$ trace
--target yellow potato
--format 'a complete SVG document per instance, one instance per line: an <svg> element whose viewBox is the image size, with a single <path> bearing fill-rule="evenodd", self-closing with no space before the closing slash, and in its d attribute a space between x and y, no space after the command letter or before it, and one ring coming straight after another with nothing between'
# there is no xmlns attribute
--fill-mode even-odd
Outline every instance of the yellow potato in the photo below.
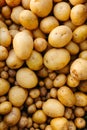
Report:
<svg viewBox="0 0 87 130"><path fill-rule="evenodd" d="M72 38L72 30L68 27L64 25L61 25L55 28L49 33L48 40L49 44L53 47L57 47L58 48L63 47L69 43Z"/></svg>
<svg viewBox="0 0 87 130"><path fill-rule="evenodd" d="M0 124L0 130L8 130L8 128L7 124L3 121L1 121Z"/></svg>
<svg viewBox="0 0 87 130"><path fill-rule="evenodd" d="M4 46L0 46L0 61L5 60L6 60L6 59L8 56L8 51Z"/></svg>
<svg viewBox="0 0 87 130"><path fill-rule="evenodd" d="M81 4L86 2L86 0L69 0L72 5L76 5Z"/></svg>
<svg viewBox="0 0 87 130"><path fill-rule="evenodd" d="M68 130L76 130L76 127L73 121L68 121L68 128L69 126Z"/></svg>
<svg viewBox="0 0 87 130"><path fill-rule="evenodd" d="M80 129L85 128L86 124L86 122L84 118L79 117L77 118L76 118L74 122L75 122L76 127Z"/></svg>
<svg viewBox="0 0 87 130"><path fill-rule="evenodd" d="M22 0L22 6L26 9L30 9L30 0Z"/></svg>
<svg viewBox="0 0 87 130"><path fill-rule="evenodd" d="M67 20L69 21L65 21L64 24L65 25L69 27L72 31L76 29L76 25L73 24L71 20Z"/></svg>
<svg viewBox="0 0 87 130"><path fill-rule="evenodd" d="M81 81L79 85L79 90L82 92L87 93L87 81Z"/></svg>
<svg viewBox="0 0 87 130"><path fill-rule="evenodd" d="M38 21L37 17L32 11L28 10L25 10L21 11L21 12L19 16L19 20L21 24L21 25L30 30L36 29L38 26Z"/></svg>
<svg viewBox="0 0 87 130"><path fill-rule="evenodd" d="M13 47L14 51L18 58L22 59L20 60L24 60L28 59L32 52L33 48L33 39L32 38L27 32L23 31L24 32L20 32L16 34L13 40Z"/></svg>
<svg viewBox="0 0 87 130"><path fill-rule="evenodd" d="M16 30L9 30L9 32L12 38L14 38L14 36L20 31Z"/></svg>
<svg viewBox="0 0 87 130"><path fill-rule="evenodd" d="M38 28L32 31L34 38L44 38L45 40L46 37L44 33Z"/></svg>
<svg viewBox="0 0 87 130"><path fill-rule="evenodd" d="M64 111L65 109L63 105L56 99L49 99L45 102L44 103L42 107L42 108L44 112L47 116L55 118L56 117L62 117L64 115Z"/></svg>
<svg viewBox="0 0 87 130"><path fill-rule="evenodd" d="M16 1L12 0L5 0L8 6L13 7L18 6L20 4L21 0L14 0Z"/></svg>
<svg viewBox="0 0 87 130"><path fill-rule="evenodd" d="M79 58L83 58L83 59L87 60L87 50L84 51L83 51L79 54Z"/></svg>
<svg viewBox="0 0 87 130"><path fill-rule="evenodd" d="M72 23L78 26L79 25L81 25L85 23L87 16L86 18L87 14L87 10L85 5L81 4L78 4L71 9L71 14L70 15Z"/></svg>
<svg viewBox="0 0 87 130"><path fill-rule="evenodd" d="M4 27L5 28L7 28L7 26L1 19L0 22L0 29Z"/></svg>
<svg viewBox="0 0 87 130"><path fill-rule="evenodd" d="M3 6L1 11L3 15L6 19L9 19L11 14L11 10L9 6L5 5L7 6Z"/></svg>
<svg viewBox="0 0 87 130"><path fill-rule="evenodd" d="M45 1L41 0L31 0L30 3L30 7L31 11L35 13L36 15L40 17L44 17L48 15L51 11L52 10L53 2L52 0L43 0Z"/></svg>
<svg viewBox="0 0 87 130"><path fill-rule="evenodd" d="M70 60L70 56L69 52L65 49L53 49L55 48L51 49L45 53L44 58L44 65L49 69L54 70L58 70L63 68L68 64Z"/></svg>
<svg viewBox="0 0 87 130"><path fill-rule="evenodd" d="M79 44L81 52L82 51L87 50L87 40L84 41Z"/></svg>
<svg viewBox="0 0 87 130"><path fill-rule="evenodd" d="M33 71L26 67L24 68L22 68L17 71L16 75L16 79L19 85L24 88L33 88L37 85L38 81L38 79L36 75Z"/></svg>
<svg viewBox="0 0 87 130"><path fill-rule="evenodd" d="M74 106L76 101L75 96L70 88L66 86L62 86L64 87L59 88L57 94L59 101L63 104L68 107L70 107Z"/></svg>

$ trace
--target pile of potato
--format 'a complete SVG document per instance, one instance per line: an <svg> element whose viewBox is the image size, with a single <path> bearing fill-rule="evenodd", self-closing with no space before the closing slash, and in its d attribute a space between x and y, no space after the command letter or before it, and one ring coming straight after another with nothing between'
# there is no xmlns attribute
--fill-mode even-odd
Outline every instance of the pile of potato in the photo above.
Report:
<svg viewBox="0 0 87 130"><path fill-rule="evenodd" d="M79 130L77 129L87 130L87 66L87 0L0 0L0 130Z"/></svg>

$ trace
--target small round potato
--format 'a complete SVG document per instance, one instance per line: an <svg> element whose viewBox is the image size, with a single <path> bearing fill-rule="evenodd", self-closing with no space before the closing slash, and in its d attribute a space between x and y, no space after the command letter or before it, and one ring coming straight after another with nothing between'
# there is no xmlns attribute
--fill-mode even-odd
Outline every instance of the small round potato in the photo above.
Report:
<svg viewBox="0 0 87 130"><path fill-rule="evenodd" d="M12 87L9 91L9 95L8 93L9 99L9 100L12 104L13 105L17 107L21 107L24 103L28 95L28 91L25 89L18 86L16 86Z"/></svg>
<svg viewBox="0 0 87 130"><path fill-rule="evenodd" d="M68 120L66 118L62 117L58 118L56 118L52 119L50 125L51 123L52 130L68 130Z"/></svg>
<svg viewBox="0 0 87 130"><path fill-rule="evenodd" d="M79 118L75 118L75 122L74 120L76 127L80 129L85 128L86 124L86 122L84 118L78 117Z"/></svg>
<svg viewBox="0 0 87 130"><path fill-rule="evenodd" d="M79 54L79 58L83 58L83 59L87 60L87 50L84 51L83 51Z"/></svg>
<svg viewBox="0 0 87 130"><path fill-rule="evenodd" d="M22 6L26 9L30 9L30 0L22 0Z"/></svg>
<svg viewBox="0 0 87 130"><path fill-rule="evenodd" d="M13 7L18 6L20 4L21 0L5 0L8 6Z"/></svg>
<svg viewBox="0 0 87 130"><path fill-rule="evenodd" d="M80 107L76 107L74 111L75 116L78 117L83 117L85 115L85 111L84 108Z"/></svg>
<svg viewBox="0 0 87 130"><path fill-rule="evenodd" d="M14 51L18 58L22 59L20 60L24 60L28 59L33 49L33 40L29 33L28 33L24 31L22 32L20 32L16 34L13 40L13 47Z"/></svg>
<svg viewBox="0 0 87 130"><path fill-rule="evenodd" d="M83 51L87 50L87 40L84 41L79 44L81 52L82 51Z"/></svg>
<svg viewBox="0 0 87 130"><path fill-rule="evenodd" d="M63 104L68 107L70 107L74 106L76 101L75 96L70 88L66 86L62 86L64 87L59 88L57 94L59 101Z"/></svg>
<svg viewBox="0 0 87 130"><path fill-rule="evenodd" d="M10 89L10 85L8 81L2 78L0 78L0 96L2 96L6 94L9 90Z"/></svg>
<svg viewBox="0 0 87 130"><path fill-rule="evenodd" d="M16 79L19 85L24 88L33 88L37 85L38 81L38 79L36 75L33 71L26 67L24 68L22 68L17 71L16 75Z"/></svg>
<svg viewBox="0 0 87 130"><path fill-rule="evenodd" d="M72 22L71 20L67 20L69 21L65 21L64 24L65 25L69 27L72 31L76 29L76 27Z"/></svg>
<svg viewBox="0 0 87 130"><path fill-rule="evenodd" d="M68 27L64 25L61 25L55 28L49 33L48 40L49 44L53 47L57 47L58 48L63 47L69 43L72 38L72 30Z"/></svg>
<svg viewBox="0 0 87 130"><path fill-rule="evenodd" d="M69 19L71 8L70 10L70 5L66 2L61 2L57 3L54 7L54 10L53 11L54 15L58 20L63 21L67 21Z"/></svg>
<svg viewBox="0 0 87 130"><path fill-rule="evenodd" d="M32 31L34 39L35 38L42 38L46 39L46 37L44 33L38 28Z"/></svg>
<svg viewBox="0 0 87 130"><path fill-rule="evenodd" d="M68 121L68 130L76 130L76 127L73 121Z"/></svg>
<svg viewBox="0 0 87 130"><path fill-rule="evenodd" d="M53 1L51 0L43 0L45 1L41 0L30 0L30 7L31 11L35 13L37 16L41 17L45 17L51 12L53 5Z"/></svg>
<svg viewBox="0 0 87 130"><path fill-rule="evenodd" d="M0 61L5 60L7 59L8 55L8 51L4 46L0 46Z"/></svg>
<svg viewBox="0 0 87 130"><path fill-rule="evenodd" d="M32 30L37 28L38 26L38 21L37 17L32 11L28 10L25 10L21 11L21 12L19 16L19 19L22 26L23 26L27 29Z"/></svg>
<svg viewBox="0 0 87 130"><path fill-rule="evenodd" d="M42 107L42 108L44 112L47 116L55 118L53 117L62 117L64 115L64 111L65 109L63 105L56 99L48 99L46 102L45 101Z"/></svg>
<svg viewBox="0 0 87 130"><path fill-rule="evenodd" d="M72 23L78 26L84 24L86 20L87 16L87 11L86 6L82 4L79 4L75 6L71 9L71 14L70 15Z"/></svg>
<svg viewBox="0 0 87 130"><path fill-rule="evenodd" d="M11 10L9 6L5 5L7 6L3 6L1 11L3 15L6 19L9 19L11 14Z"/></svg>
<svg viewBox="0 0 87 130"><path fill-rule="evenodd" d="M55 48L51 49L45 53L44 58L44 65L49 69L54 70L58 70L63 68L68 64L70 60L70 56L69 52L65 49L53 49Z"/></svg>

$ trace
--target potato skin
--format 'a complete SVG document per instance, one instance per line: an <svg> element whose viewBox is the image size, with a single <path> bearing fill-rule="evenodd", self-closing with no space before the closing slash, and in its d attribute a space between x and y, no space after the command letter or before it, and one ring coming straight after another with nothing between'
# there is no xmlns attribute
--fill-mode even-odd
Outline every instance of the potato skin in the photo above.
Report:
<svg viewBox="0 0 87 130"><path fill-rule="evenodd" d="M69 52L65 49L53 49L55 48L49 50L45 53L44 58L44 65L49 69L54 70L58 70L63 68L68 64L70 60L70 56Z"/></svg>

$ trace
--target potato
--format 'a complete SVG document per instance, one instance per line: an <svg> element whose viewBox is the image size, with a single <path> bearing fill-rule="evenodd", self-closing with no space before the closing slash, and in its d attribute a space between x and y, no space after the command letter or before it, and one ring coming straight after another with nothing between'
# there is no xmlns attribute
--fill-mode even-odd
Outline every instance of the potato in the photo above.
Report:
<svg viewBox="0 0 87 130"><path fill-rule="evenodd" d="M79 58L83 58L83 59L87 60L87 50L84 51L83 51L79 54Z"/></svg>
<svg viewBox="0 0 87 130"><path fill-rule="evenodd" d="M43 60L42 55L38 52L34 50L33 50L30 56L26 61L27 66L32 70L36 70L36 71L41 69L42 68Z"/></svg>
<svg viewBox="0 0 87 130"><path fill-rule="evenodd" d="M9 32L12 38L14 38L14 36L20 31L16 30L9 30Z"/></svg>
<svg viewBox="0 0 87 130"><path fill-rule="evenodd" d="M81 81L79 85L79 90L82 92L87 93L87 81Z"/></svg>
<svg viewBox="0 0 87 130"><path fill-rule="evenodd" d="M85 115L85 111L84 108L80 107L76 107L74 111L75 116L78 117L83 117Z"/></svg>
<svg viewBox="0 0 87 130"><path fill-rule="evenodd" d="M73 113L72 109L70 108L66 108L65 110L64 117L67 119L71 119L71 117Z"/></svg>
<svg viewBox="0 0 87 130"><path fill-rule="evenodd" d="M69 74L70 69L70 65L69 64L67 65L63 68L57 71L60 73L67 74Z"/></svg>
<svg viewBox="0 0 87 130"><path fill-rule="evenodd" d="M33 48L33 40L31 36L26 32L22 31L24 32L20 32L16 34L13 40L13 48L15 53L19 59L24 60L28 59L32 52Z"/></svg>
<svg viewBox="0 0 87 130"><path fill-rule="evenodd" d="M11 14L11 10L9 6L5 5L7 6L2 7L2 10L1 11L3 15L6 19L9 19Z"/></svg>
<svg viewBox="0 0 87 130"><path fill-rule="evenodd" d="M87 50L87 40L84 41L79 44L81 52L82 51Z"/></svg>
<svg viewBox="0 0 87 130"><path fill-rule="evenodd" d="M78 80L87 80L87 71L86 73L87 67L87 60L81 58L77 58L72 64L70 68L70 72L71 76L77 79Z"/></svg>
<svg viewBox="0 0 87 130"><path fill-rule="evenodd" d="M79 118L75 118L75 122L74 120L76 127L80 129L85 128L86 124L86 122L84 118L83 118L77 117Z"/></svg>
<svg viewBox="0 0 87 130"><path fill-rule="evenodd" d="M18 86L13 86L9 91L8 95L9 99L9 100L12 104L13 106L20 107L23 105L28 95L28 91L25 89Z"/></svg>
<svg viewBox="0 0 87 130"><path fill-rule="evenodd" d="M5 62L4 61L0 61L0 68L1 68L5 66Z"/></svg>
<svg viewBox="0 0 87 130"><path fill-rule="evenodd" d="M0 130L8 130L8 126L7 125L4 121L0 121Z"/></svg>
<svg viewBox="0 0 87 130"><path fill-rule="evenodd" d="M45 128L45 130L52 130L52 129L51 125L47 125Z"/></svg>
<svg viewBox="0 0 87 130"><path fill-rule="evenodd" d="M51 32L54 28L58 26L59 24L58 20L53 16L50 16L43 18L40 23L40 28L43 32L47 34Z"/></svg>
<svg viewBox="0 0 87 130"><path fill-rule="evenodd" d="M0 21L0 29L3 28L7 28L7 26L1 19Z"/></svg>
<svg viewBox="0 0 87 130"><path fill-rule="evenodd" d="M20 13L23 11L23 7L22 6L19 6L15 7L12 9L11 16L12 21L17 24L20 24L19 17Z"/></svg>
<svg viewBox="0 0 87 130"><path fill-rule="evenodd" d="M62 117L58 118L56 118L52 119L50 125L51 123L52 130L68 130L68 120L66 118Z"/></svg>
<svg viewBox="0 0 87 130"><path fill-rule="evenodd" d="M63 0L52 0L55 2L61 2Z"/></svg>
<svg viewBox="0 0 87 130"><path fill-rule="evenodd" d="M24 88L33 88L37 85L38 81L38 79L36 75L33 71L26 67L24 68L22 68L17 71L16 75L16 79L19 85Z"/></svg>
<svg viewBox="0 0 87 130"><path fill-rule="evenodd" d="M12 104L8 101L4 101L6 102L2 102L0 105L0 114L5 115L3 114L7 114L11 111L12 107Z"/></svg>
<svg viewBox="0 0 87 130"><path fill-rule="evenodd" d="M69 27L72 31L76 29L76 25L73 24L71 20L67 20L69 21L65 21L64 24L65 25Z"/></svg>
<svg viewBox="0 0 87 130"><path fill-rule="evenodd" d="M59 101L63 104L68 107L70 107L74 106L76 101L75 96L70 88L66 86L62 86L64 87L59 88L57 94Z"/></svg>
<svg viewBox="0 0 87 130"><path fill-rule="evenodd" d="M82 4L79 4L75 6L71 9L71 14L70 15L72 23L78 26L84 24L86 20L87 16L86 18L87 14L87 11L86 6Z"/></svg>
<svg viewBox="0 0 87 130"><path fill-rule="evenodd" d="M56 99L47 99L49 100L45 101L42 107L43 110L46 115L53 118L58 117L62 117L64 115L64 111L65 109L63 105Z"/></svg>
<svg viewBox="0 0 87 130"><path fill-rule="evenodd" d="M44 65L49 69L54 70L58 70L63 68L68 64L70 60L70 56L69 52L65 49L53 49L55 48L49 50L45 53L44 58Z"/></svg>
<svg viewBox="0 0 87 130"><path fill-rule="evenodd" d="M22 0L22 6L26 9L30 9L30 0Z"/></svg>
<svg viewBox="0 0 87 130"><path fill-rule="evenodd" d="M81 107L85 107L87 104L87 95L82 92L76 92L75 95L76 100L75 105Z"/></svg>
<svg viewBox="0 0 87 130"><path fill-rule="evenodd" d="M37 28L38 26L38 21L37 17L32 11L28 10L25 10L21 11L21 12L19 16L19 20L22 26L23 26L27 29L32 30Z"/></svg>
<svg viewBox="0 0 87 130"><path fill-rule="evenodd" d="M9 55L7 59L6 58L6 63L9 68L13 69L17 69L21 67L23 65L24 61L18 58L15 53L13 49L9 51Z"/></svg>
<svg viewBox="0 0 87 130"><path fill-rule="evenodd" d="M11 37L9 32L6 28L2 27L4 28L0 28L0 45L5 46L3 47L7 47L10 46L11 42Z"/></svg>
<svg viewBox="0 0 87 130"><path fill-rule="evenodd" d="M47 118L43 111L41 110L37 110L33 115L32 119L35 123L40 124L45 123L47 119Z"/></svg>
<svg viewBox="0 0 87 130"><path fill-rule="evenodd" d="M8 51L4 46L0 46L0 61L5 60L6 60L6 59L8 56Z"/></svg>
<svg viewBox="0 0 87 130"><path fill-rule="evenodd" d="M41 17L45 17L51 12L53 4L53 1L51 0L43 0L45 1L41 0L31 0L30 3L30 7L31 11L35 13L37 16Z"/></svg>
<svg viewBox="0 0 87 130"><path fill-rule="evenodd" d="M66 2L60 2L58 3L54 6L54 7L53 11L54 15L58 20L63 21L67 21L69 19L71 8L70 10L70 5Z"/></svg>
<svg viewBox="0 0 87 130"><path fill-rule="evenodd" d="M86 2L86 0L77 0L79 1L73 0L69 0L72 5L76 5L81 4Z"/></svg>
<svg viewBox="0 0 87 130"><path fill-rule="evenodd" d="M38 28L32 31L34 38L44 38L45 40L46 37L44 33Z"/></svg>
<svg viewBox="0 0 87 130"><path fill-rule="evenodd" d="M0 7L4 6L6 4L5 0L1 1L3 0L0 0Z"/></svg>
<svg viewBox="0 0 87 130"><path fill-rule="evenodd" d="M6 80L2 78L0 78L0 96L3 96L4 95L9 91L10 87L10 83Z"/></svg>
<svg viewBox="0 0 87 130"><path fill-rule="evenodd" d="M4 116L4 120L8 126L13 126L17 124L20 119L21 115L20 110L19 108L13 107L11 111L11 112Z"/></svg>
<svg viewBox="0 0 87 130"><path fill-rule="evenodd" d="M74 121L68 121L68 128L69 126L68 130L76 130L76 127L74 123L72 122Z"/></svg>
<svg viewBox="0 0 87 130"><path fill-rule="evenodd" d="M34 88L30 90L29 94L31 98L35 98L34 99L39 97L40 95L40 90L36 88Z"/></svg>
<svg viewBox="0 0 87 130"><path fill-rule="evenodd" d="M70 28L64 25L59 25L61 26L56 27L49 33L48 40L49 44L53 47L57 47L58 48L63 47L69 43L72 38L72 32Z"/></svg>
<svg viewBox="0 0 87 130"><path fill-rule="evenodd" d="M14 0L16 1L12 0L5 0L8 6L13 7L18 6L20 4L21 0Z"/></svg>

